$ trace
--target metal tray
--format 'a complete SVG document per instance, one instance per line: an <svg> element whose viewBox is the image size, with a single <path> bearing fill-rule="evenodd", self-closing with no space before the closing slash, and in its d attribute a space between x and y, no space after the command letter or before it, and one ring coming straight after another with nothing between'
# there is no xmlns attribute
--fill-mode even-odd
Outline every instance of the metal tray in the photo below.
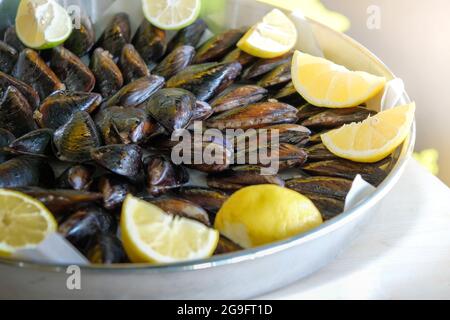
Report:
<svg viewBox="0 0 450 320"><path fill-rule="evenodd" d="M286 286L320 269L331 261L354 240L375 212L374 208L393 187L400 178L413 150L416 134L414 126L408 139L395 153L392 171L375 192L358 206L325 223L320 227L308 233L297 236L287 240L253 249L226 255L218 256L205 260L182 263L168 266L154 266L142 264L137 264L109 266L91 266L81 267L81 290L68 290L67 283L70 274L66 273L68 266L46 265L0 259L0 298L75 299L238 299L251 298ZM393 79L394 75L376 56L357 42L314 21L310 21L314 33L326 57L350 68L362 70ZM220 16L205 16L206 20L212 19L222 27L236 26L243 19L247 25L257 20L271 8L250 0L230 0Z"/></svg>

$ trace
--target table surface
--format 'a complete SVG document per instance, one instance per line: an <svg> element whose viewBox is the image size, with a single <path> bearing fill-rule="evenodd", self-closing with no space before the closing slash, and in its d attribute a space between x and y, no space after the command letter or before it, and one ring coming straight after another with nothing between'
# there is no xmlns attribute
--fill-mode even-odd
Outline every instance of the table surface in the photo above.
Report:
<svg viewBox="0 0 450 320"><path fill-rule="evenodd" d="M361 234L334 262L311 276L283 289L261 297L261 299L450 299L450 189L438 179L427 172L415 161L411 159L400 181L389 195L383 200L371 222L362 230Z"/></svg>

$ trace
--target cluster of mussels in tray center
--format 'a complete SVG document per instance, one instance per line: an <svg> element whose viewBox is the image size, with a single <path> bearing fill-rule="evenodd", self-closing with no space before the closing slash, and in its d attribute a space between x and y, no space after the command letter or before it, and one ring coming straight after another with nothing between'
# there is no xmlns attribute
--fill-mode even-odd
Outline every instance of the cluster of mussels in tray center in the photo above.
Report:
<svg viewBox="0 0 450 320"><path fill-rule="evenodd" d="M168 213L194 219L208 226L213 226L215 215L230 194L246 186L260 184L274 184L293 189L309 197L316 205L326 220L343 212L345 198L357 173L376 187L386 176L389 159L377 164L362 164L336 158L321 144L320 133L363 119L374 113L363 106L345 109L322 109L306 103L296 91L291 81L291 53L275 59L259 59L239 50L235 45L246 30L229 30L213 37L204 44L199 43L207 26L201 19L180 31L169 41L165 32L144 21L136 33L132 36L128 15L117 13L97 42L89 17L83 17L81 28L74 31L63 46L40 52L25 47L17 37L13 26L7 29L0 47L0 188L19 190L43 202L60 222L59 232L94 263L118 263L127 261L121 242L116 236L119 213L126 194L133 194L154 203ZM259 165L231 165L229 146L225 141L204 142L204 149L213 142L217 150L223 150L224 165L189 165L189 169L172 163L170 154L173 143L170 139L172 131L191 127L193 121L203 121L203 127L222 130L256 128L277 129L280 134L279 154L281 171L279 175L262 175ZM199 187L188 184L193 169L205 173L208 187ZM216 254L240 250L239 246L221 236ZM288 169L297 172L295 177L283 178L283 172ZM81 57L89 57L89 66L82 61Z"/></svg>

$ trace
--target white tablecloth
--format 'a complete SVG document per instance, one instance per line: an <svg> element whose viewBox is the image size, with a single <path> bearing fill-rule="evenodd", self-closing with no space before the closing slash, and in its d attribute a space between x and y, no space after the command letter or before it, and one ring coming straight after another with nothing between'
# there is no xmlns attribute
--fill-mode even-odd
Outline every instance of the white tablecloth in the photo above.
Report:
<svg viewBox="0 0 450 320"><path fill-rule="evenodd" d="M346 250L331 264L309 277L279 291L266 295L261 299L450 299L450 189L439 180L427 172L412 159L400 181L378 207L376 215L350 247Z"/></svg>

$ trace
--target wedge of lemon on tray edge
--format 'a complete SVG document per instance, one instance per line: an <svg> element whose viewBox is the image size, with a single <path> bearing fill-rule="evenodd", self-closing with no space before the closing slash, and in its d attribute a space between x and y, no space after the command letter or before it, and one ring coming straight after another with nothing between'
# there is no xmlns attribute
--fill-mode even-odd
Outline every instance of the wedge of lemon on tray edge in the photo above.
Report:
<svg viewBox="0 0 450 320"><path fill-rule="evenodd" d="M16 250L23 249L30 249L34 248L42 242L50 233L55 232L57 228L57 224L53 216L42 203L22 193L3 189L0 189L0 256L11 256Z"/></svg>
<svg viewBox="0 0 450 320"><path fill-rule="evenodd" d="M73 29L72 19L64 8L54 0L21 0L18 8L15 25L18 37L27 47L40 50L53 48L65 42L69 37Z"/></svg>
<svg viewBox="0 0 450 320"><path fill-rule="evenodd" d="M150 203L128 195L123 205L121 219L121 229L123 245L131 261L137 263L143 263L147 262L157 264L161 264L200 259L207 258L212 256L217 246L219 235L218 231L208 227L202 223L189 219L168 214L156 206Z"/></svg>
<svg viewBox="0 0 450 320"><path fill-rule="evenodd" d="M361 71L350 71L345 67L334 63L326 59L295 51L292 63L292 80L296 89L301 96L314 106L332 108L342 108L358 106L374 97L384 89L386 82L386 78L377 76Z"/></svg>

